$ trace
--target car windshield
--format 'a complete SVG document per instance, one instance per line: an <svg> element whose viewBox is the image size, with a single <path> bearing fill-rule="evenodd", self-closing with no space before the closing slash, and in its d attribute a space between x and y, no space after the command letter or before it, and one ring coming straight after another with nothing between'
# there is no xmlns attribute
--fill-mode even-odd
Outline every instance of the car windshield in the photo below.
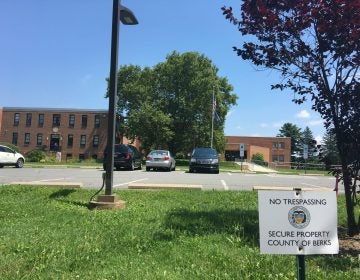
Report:
<svg viewBox="0 0 360 280"><path fill-rule="evenodd" d="M193 151L193 157L217 157L217 153L215 149L207 148L198 148Z"/></svg>
<svg viewBox="0 0 360 280"><path fill-rule="evenodd" d="M155 150L151 152L150 155L153 156L167 156L168 154L168 152L164 150Z"/></svg>

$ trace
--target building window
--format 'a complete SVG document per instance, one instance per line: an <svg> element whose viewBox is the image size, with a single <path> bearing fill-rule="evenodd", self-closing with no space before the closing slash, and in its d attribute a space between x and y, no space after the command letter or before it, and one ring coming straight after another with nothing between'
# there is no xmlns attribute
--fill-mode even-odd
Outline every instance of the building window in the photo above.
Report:
<svg viewBox="0 0 360 280"><path fill-rule="evenodd" d="M80 147L85 147L86 145L86 135L81 135L80 142Z"/></svg>
<svg viewBox="0 0 360 280"><path fill-rule="evenodd" d="M278 156L277 155L273 155L272 158L272 162L278 162Z"/></svg>
<svg viewBox="0 0 360 280"><path fill-rule="evenodd" d="M14 126L18 126L20 122L20 113L15 113L14 116Z"/></svg>
<svg viewBox="0 0 360 280"><path fill-rule="evenodd" d="M42 144L43 138L43 134L42 133L38 133L37 136L37 146L41 146Z"/></svg>
<svg viewBox="0 0 360 280"><path fill-rule="evenodd" d="M60 114L53 114L53 125L54 127L58 127L60 126L60 122L61 118Z"/></svg>
<svg viewBox="0 0 360 280"><path fill-rule="evenodd" d="M280 162L284 162L284 155L279 155L278 158L279 163Z"/></svg>
<svg viewBox="0 0 360 280"><path fill-rule="evenodd" d="M74 135L70 134L69 133L67 141L67 145L68 147L72 147L73 145L73 136Z"/></svg>
<svg viewBox="0 0 360 280"><path fill-rule="evenodd" d="M98 147L99 145L99 135L94 135L93 138L93 147Z"/></svg>
<svg viewBox="0 0 360 280"><path fill-rule="evenodd" d="M99 115L95 115L95 121L94 119L95 128L99 128L100 126L100 116Z"/></svg>
<svg viewBox="0 0 360 280"><path fill-rule="evenodd" d="M278 146L280 149L284 149L285 147L285 143L284 142L280 142L279 141Z"/></svg>
<svg viewBox="0 0 360 280"><path fill-rule="evenodd" d="M87 115L82 115L82 119L81 126L82 128L86 128L87 126Z"/></svg>
<svg viewBox="0 0 360 280"><path fill-rule="evenodd" d="M39 114L38 117L38 125L39 127L43 127L44 123L44 114Z"/></svg>
<svg viewBox="0 0 360 280"><path fill-rule="evenodd" d="M24 143L25 145L29 145L30 143L30 133L25 133Z"/></svg>
<svg viewBox="0 0 360 280"><path fill-rule="evenodd" d="M85 155L83 154L79 154L79 160L85 160Z"/></svg>
<svg viewBox="0 0 360 280"><path fill-rule="evenodd" d="M272 144L272 148L275 149L278 147L278 142L273 142Z"/></svg>
<svg viewBox="0 0 360 280"><path fill-rule="evenodd" d="M18 141L18 132L13 132L12 137L12 144L17 145Z"/></svg>
<svg viewBox="0 0 360 280"><path fill-rule="evenodd" d="M32 118L32 113L27 113L26 116L26 126L31 126Z"/></svg>
<svg viewBox="0 0 360 280"><path fill-rule="evenodd" d="M75 123L75 115L74 114L70 114L69 117L69 127L72 128L74 127Z"/></svg>

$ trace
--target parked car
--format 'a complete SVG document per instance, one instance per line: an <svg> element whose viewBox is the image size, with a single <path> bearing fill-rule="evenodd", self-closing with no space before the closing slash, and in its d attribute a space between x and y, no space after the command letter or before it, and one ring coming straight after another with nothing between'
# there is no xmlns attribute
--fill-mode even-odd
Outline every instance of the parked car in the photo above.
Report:
<svg viewBox="0 0 360 280"><path fill-rule="evenodd" d="M168 171L175 170L175 168L176 162L174 158L168 150L152 150L148 155L146 159L146 171L150 171L150 169L156 170L159 169L164 169Z"/></svg>
<svg viewBox="0 0 360 280"><path fill-rule="evenodd" d="M140 169L142 168L142 156L141 154L136 147L133 146L128 144L115 144L114 147L114 166L116 170L120 170L121 168L125 168L131 170L133 170L137 168ZM108 155L107 150L109 149L105 149L104 154L104 160L103 167L105 171L106 169L106 160Z"/></svg>
<svg viewBox="0 0 360 280"><path fill-rule="evenodd" d="M22 168L24 164L25 160L25 158L23 155L8 147L3 145L0 145L0 168L4 167L5 166L14 166L18 168Z"/></svg>
<svg viewBox="0 0 360 280"><path fill-rule="evenodd" d="M213 172L218 174L219 172L219 162L218 155L216 150L212 148L195 148L191 154L191 158L189 164L189 173L201 171L208 171Z"/></svg>

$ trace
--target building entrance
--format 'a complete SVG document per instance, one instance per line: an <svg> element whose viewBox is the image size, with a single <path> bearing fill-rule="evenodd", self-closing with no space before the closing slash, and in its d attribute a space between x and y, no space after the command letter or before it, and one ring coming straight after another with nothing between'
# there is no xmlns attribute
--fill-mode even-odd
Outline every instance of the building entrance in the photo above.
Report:
<svg viewBox="0 0 360 280"><path fill-rule="evenodd" d="M54 151L55 152L60 151L60 135L58 134L51 134L50 143L50 151Z"/></svg>

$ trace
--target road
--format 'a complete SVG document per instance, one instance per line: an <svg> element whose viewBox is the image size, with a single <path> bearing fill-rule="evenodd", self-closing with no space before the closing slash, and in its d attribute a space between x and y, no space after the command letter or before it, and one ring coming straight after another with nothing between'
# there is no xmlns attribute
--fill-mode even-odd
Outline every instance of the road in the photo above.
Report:
<svg viewBox="0 0 360 280"><path fill-rule="evenodd" d="M128 185L132 183L161 184L181 184L202 185L203 190L209 190L213 189L220 190L252 190L254 186L284 187L299 188L328 188L333 189L335 185L335 177L308 175L290 175L268 174L252 174L240 173L220 172L220 174L192 173L188 173L184 171L162 172L147 172L143 170L135 171L114 171L113 185L115 189L127 189ZM102 169L66 168L23 168L21 169L9 167L0 169L0 184L4 185L13 182L32 182L36 181L45 182L77 182L82 183L84 188L100 188L102 185ZM340 192L344 191L341 184Z"/></svg>

